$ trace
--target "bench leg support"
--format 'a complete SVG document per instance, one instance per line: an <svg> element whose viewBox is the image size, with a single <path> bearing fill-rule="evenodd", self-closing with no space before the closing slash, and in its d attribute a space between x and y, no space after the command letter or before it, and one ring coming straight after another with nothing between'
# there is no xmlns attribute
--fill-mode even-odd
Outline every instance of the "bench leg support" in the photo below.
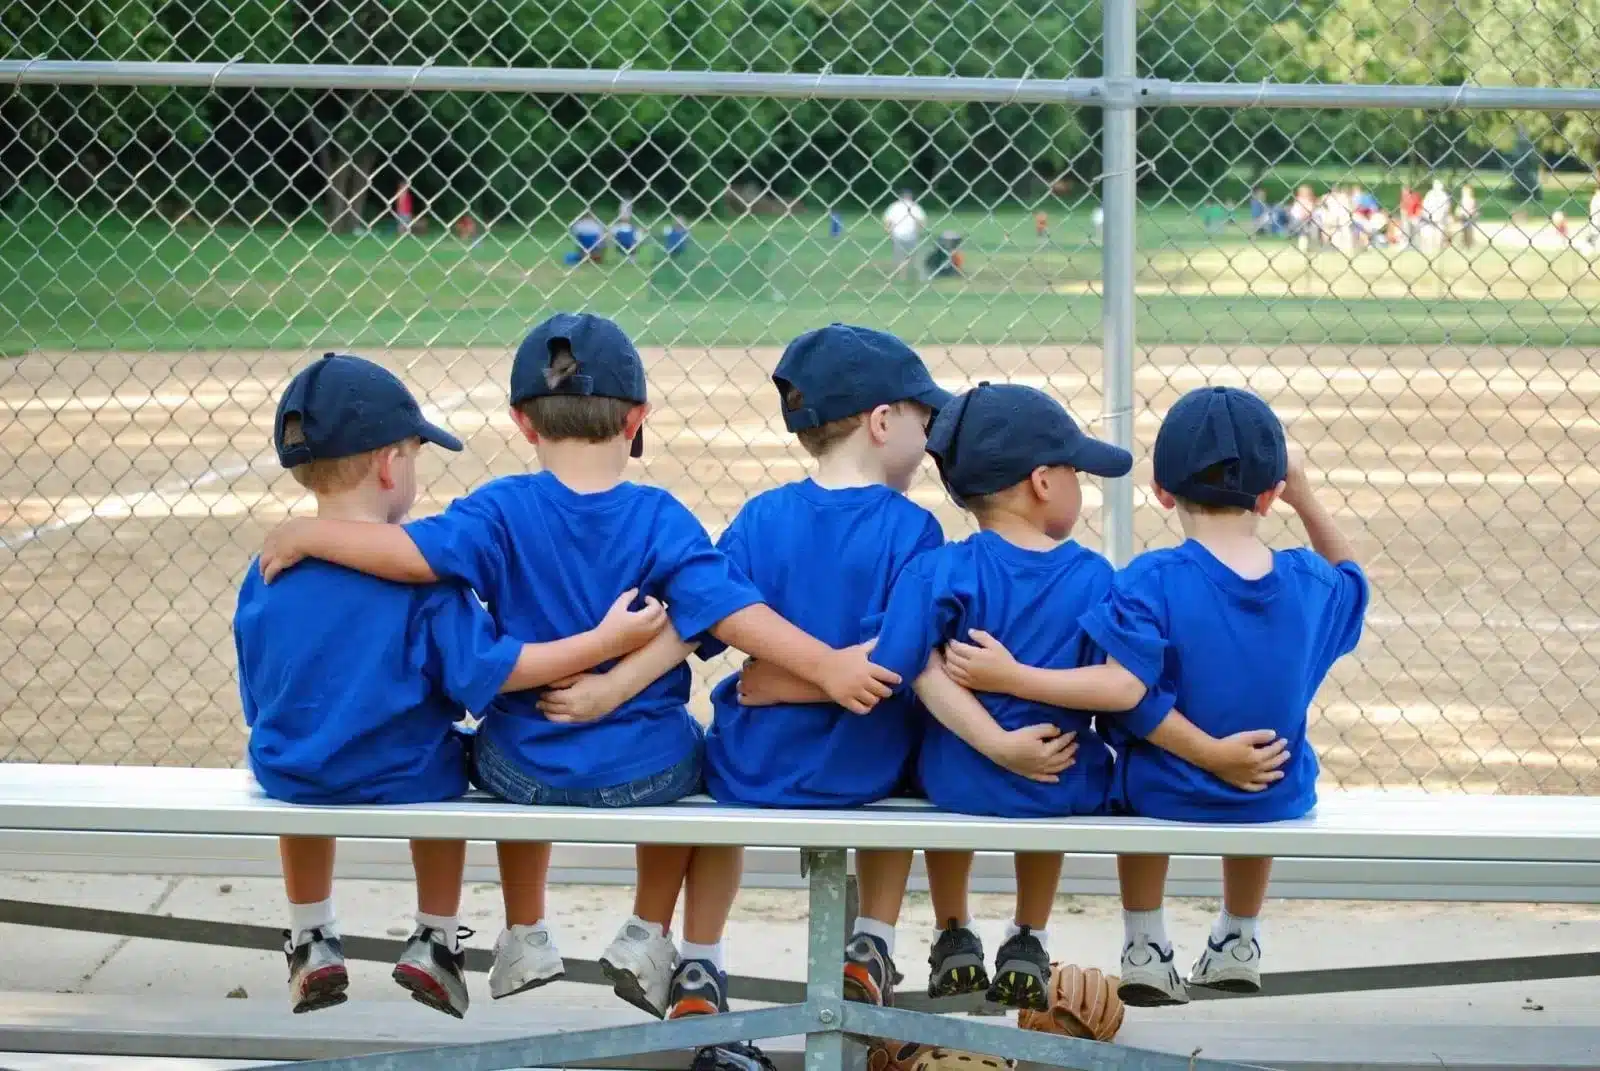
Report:
<svg viewBox="0 0 1600 1071"><path fill-rule="evenodd" d="M847 935L846 851L830 849L805 851L803 861L809 880L809 936L808 941L807 1008L828 1032L808 1034L805 1053L805 1071L845 1071L846 1038L840 1031L843 1014L843 953Z"/></svg>

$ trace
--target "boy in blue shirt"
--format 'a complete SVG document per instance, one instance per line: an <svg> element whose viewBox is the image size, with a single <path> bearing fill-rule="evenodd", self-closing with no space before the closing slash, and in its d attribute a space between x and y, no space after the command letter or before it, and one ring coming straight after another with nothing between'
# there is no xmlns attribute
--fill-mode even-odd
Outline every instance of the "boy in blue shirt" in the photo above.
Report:
<svg viewBox="0 0 1600 1071"><path fill-rule="evenodd" d="M665 603L675 633L693 643L709 637L771 661L812 682L848 708L864 714L899 681L859 651L830 648L779 617L712 542L694 516L666 491L622 480L628 459L642 454L642 428L649 409L642 360L623 330L601 316L560 314L533 328L517 351L511 375L512 420L535 448L544 472L496 479L450 505L444 513L405 526L292 521L274 533L262 558L268 576L304 556L320 557L397 581L461 580L481 595L502 630L552 641L593 627L622 590L634 588ZM691 677L675 636L650 646L660 668L635 698L597 720L546 717L531 694L500 697L492 704L475 743L474 781L504 799L529 804L617 807L664 804L701 790L702 731L686 709ZM639 846L635 911L600 959L619 996L657 1016L663 1015L677 953L668 929L693 849L686 846ZM489 985L496 999L546 984L565 972L543 914L549 844L501 843L498 848L508 927L498 941Z"/></svg>
<svg viewBox="0 0 1600 1071"><path fill-rule="evenodd" d="M871 658L909 681L920 678L936 650L974 630L996 636L1029 661L1063 670L1095 662L1076 620L1102 599L1111 586L1112 568L1103 557L1069 539L1082 505L1079 473L1109 478L1125 475L1132 464L1127 451L1084 435L1058 401L1030 386L981 384L942 410L929 432L928 449L952 498L976 516L980 532L917 558L899 577L883 618ZM1076 765L1054 784L1031 780L1003 769L942 724L929 724L918 758L919 781L931 801L947 811L1023 818L1103 813L1111 774L1111 756L1085 711L1128 709L1142 690L1097 668L1077 673L1077 696L1050 707L990 692L979 696L994 722L1007 731L1047 722L1076 741ZM1060 853L1019 853L1016 858L1017 908L987 993L992 1001L1019 1008L1046 1008L1050 964L1045 931L1059 878ZM966 893L972 853L949 853L956 864L929 870L937 918L947 921L930 954L930 994L943 996L985 987L982 946L967 924Z"/></svg>
<svg viewBox="0 0 1600 1071"><path fill-rule="evenodd" d="M1178 821L1265 822L1302 817L1315 807L1318 762L1306 738L1308 706L1333 663L1358 642L1370 590L1350 544L1309 486L1302 464L1290 461L1281 424L1263 400L1243 389L1201 388L1181 398L1160 426L1154 452L1154 494L1163 507L1176 510L1186 538L1179 547L1148 551L1117 574L1109 599L1083 617L1082 627L1113 665L1149 690L1134 711L1106 721L1117 757L1112 806L1125 812ZM1166 934L1162 906L1167 857L1119 858L1125 925L1120 994L1133 1006L1181 1004L1189 999ZM1270 858L1228 858L1223 862L1224 906L1188 983L1233 992L1259 992L1261 954L1257 922L1268 884ZM1259 523L1280 497L1301 519L1313 548L1273 551L1258 538ZM1048 670L1024 670L1033 682L1007 685L1037 696L1050 686Z"/></svg>
<svg viewBox="0 0 1600 1071"><path fill-rule="evenodd" d="M427 802L457 797L468 789L466 750L452 723L489 705L496 693L533 687L639 648L666 624L659 603L632 614L621 598L595 630L554 643L526 645L500 635L466 586L449 582L420 586L394 584L330 564L312 562L267 588L254 562L241 587L234 623L240 693L249 736L248 759L255 779L271 798L312 805ZM391 372L358 357L329 354L293 377L276 410L274 440L280 462L316 498L318 517L384 523L405 517L415 500L415 457L425 441L459 452L460 440L425 420L414 398ZM348 983L332 900L335 841L324 837L282 837L279 842L292 924L285 934L292 1008L297 1014L345 1002ZM419 1002L460 1017L468 1006L457 919L465 854L464 841L412 841L418 893L417 926L392 974Z"/></svg>

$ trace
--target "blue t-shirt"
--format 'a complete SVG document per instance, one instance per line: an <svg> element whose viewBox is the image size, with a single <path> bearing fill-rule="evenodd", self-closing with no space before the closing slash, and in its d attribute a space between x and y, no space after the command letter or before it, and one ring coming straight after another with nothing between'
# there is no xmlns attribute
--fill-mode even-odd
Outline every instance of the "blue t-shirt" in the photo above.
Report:
<svg viewBox="0 0 1600 1071"><path fill-rule="evenodd" d="M684 506L663 489L624 482L604 492L582 495L546 472L500 478L451 503L444 513L405 526L436 576L467 582L484 600L502 630L530 642L550 642L596 627L618 595L631 588L662 601L679 635L689 642L700 639L723 618L762 600ZM549 722L536 706L539 689L499 696L492 705L479 732L530 777L559 788L590 788L620 785L670 769L699 748L700 728L686 709L692 678L687 664L679 664L614 713L586 725Z"/></svg>
<svg viewBox="0 0 1600 1071"><path fill-rule="evenodd" d="M747 502L721 537L719 547L753 583L774 611L824 643L843 648L862 642L862 619L884 612L894 580L915 556L943 544L943 532L933 515L886 485L829 490L808 479L771 490ZM712 692L714 719L706 736L708 791L720 801L765 806L853 807L892 795L904 779L918 739L922 712L913 695L898 694L881 702L867 715L855 715L832 702L745 708L738 701L736 673L721 680Z"/></svg>
<svg viewBox="0 0 1600 1071"><path fill-rule="evenodd" d="M248 757L255 778L271 798L306 804L398 804L449 799L467 791L467 775L462 740L452 726L466 712L487 708L514 668L523 644L502 636L471 591L460 584L396 584L318 560L306 560L265 585L254 560L241 587L234 621L239 687L249 736Z"/></svg>
<svg viewBox="0 0 1600 1071"><path fill-rule="evenodd" d="M908 687L925 668L930 651L950 640L968 641L970 628L990 632L1023 664L1052 669L1077 668L1096 659L1077 622L1080 616L1103 599L1111 585L1113 568L1102 556L1070 541L1046 552L1022 548L987 530L917 558L896 583L871 660L900 674ZM930 717L919 757L920 782L929 799L942 808L956 812L1014 817L1041 817L1101 813L1105 807L1112 765L1109 750L1094 729L1091 714L1037 703L1002 694L981 693L977 696L1000 726L1008 731L1048 722L1077 735L1077 761L1053 785L1031 781L999 767Z"/></svg>
<svg viewBox="0 0 1600 1071"><path fill-rule="evenodd" d="M1113 802L1137 814L1165 819L1203 821L1273 821L1303 816L1315 806L1318 760L1307 738L1308 706L1333 663L1357 645L1369 596L1368 581L1353 561L1333 566L1307 548L1274 551L1272 571L1255 581L1240 576L1191 539L1177 547L1146 552L1118 573L1111 597L1083 619L1084 628L1097 645L1151 689L1132 713L1105 718L1119 756ZM1143 740L1172 708L1218 739L1246 730L1271 729L1287 740L1292 756L1282 779L1259 793L1241 791Z"/></svg>

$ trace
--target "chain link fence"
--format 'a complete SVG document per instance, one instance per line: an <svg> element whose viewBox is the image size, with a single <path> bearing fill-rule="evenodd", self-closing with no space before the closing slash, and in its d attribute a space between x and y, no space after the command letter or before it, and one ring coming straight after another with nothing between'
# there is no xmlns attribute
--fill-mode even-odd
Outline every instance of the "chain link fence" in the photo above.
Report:
<svg viewBox="0 0 1600 1071"><path fill-rule="evenodd" d="M882 326L913 340L947 386L1006 379L1042 386L1139 458L1132 479L1089 489L1080 539L1118 558L1177 538L1176 523L1143 492L1158 420L1181 391L1209 382L1250 386L1274 404L1367 560L1376 591L1364 642L1327 682L1311 717L1330 784L1566 794L1598 791L1600 624L1592 597L1600 551L1600 378L1588 359L1600 339L1600 198L1594 194L1600 91L1588 90L1600 49L1586 0L1107 0L1102 4L1012 0L607 0L603 3L368 0L19 0L0 14L0 717L0 755L11 761L234 765L243 744L229 629L235 590L267 528L310 502L276 466L269 437L275 397L296 368L326 349L357 351L392 366L468 444L465 454L424 453L419 514L531 461L504 413L510 352L529 325L560 308L614 315L645 349L656 407L643 478L675 491L715 534L751 494L805 472L766 378L787 338L832 319ZM884 212L907 189L928 217L911 257L897 257ZM929 469L913 491L959 537L971 523L948 503ZM1278 517L1272 540L1300 538Z"/></svg>

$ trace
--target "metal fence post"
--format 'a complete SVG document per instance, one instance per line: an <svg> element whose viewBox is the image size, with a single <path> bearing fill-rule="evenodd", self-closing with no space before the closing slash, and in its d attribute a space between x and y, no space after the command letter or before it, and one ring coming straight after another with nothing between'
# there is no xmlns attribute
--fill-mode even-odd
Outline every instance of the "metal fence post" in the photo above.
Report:
<svg viewBox="0 0 1600 1071"><path fill-rule="evenodd" d="M803 853L810 882L807 993L807 1006L831 1032L811 1034L806 1038L805 1071L843 1071L847 1054L845 1036L839 1032L843 974L842 965L846 933L846 852L838 850L807 850Z"/></svg>
<svg viewBox="0 0 1600 1071"><path fill-rule="evenodd" d="M1137 184L1136 34L1137 0L1103 0L1103 34L1105 93L1102 139L1103 275L1103 388L1104 434L1117 445L1133 449L1133 377L1135 314L1134 306ZM1131 475L1105 483L1104 547L1108 558L1119 567L1133 556Z"/></svg>

